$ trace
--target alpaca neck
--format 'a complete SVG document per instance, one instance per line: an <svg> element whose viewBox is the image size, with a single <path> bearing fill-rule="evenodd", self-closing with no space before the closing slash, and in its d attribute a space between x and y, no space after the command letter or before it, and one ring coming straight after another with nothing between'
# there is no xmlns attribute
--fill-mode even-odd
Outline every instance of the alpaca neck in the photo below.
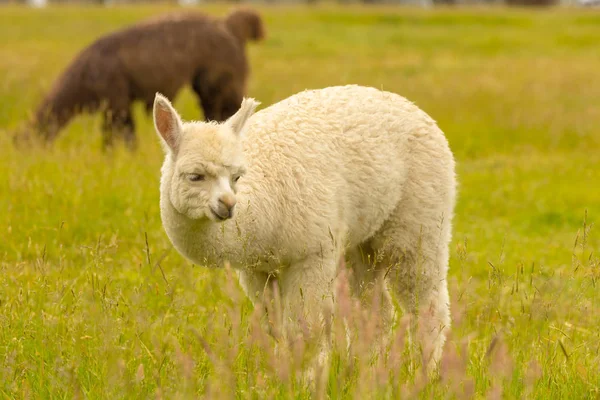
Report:
<svg viewBox="0 0 600 400"><path fill-rule="evenodd" d="M240 262L247 262L247 254L245 254L246 242L242 237L244 232L243 223L245 211L243 207L236 207L236 214L234 218L220 223L214 222L206 218L198 219L192 219L181 213L174 207L169 198L171 172L169 167L163 167L163 178L161 182L161 194L160 198L161 218L166 233L176 249L189 260L196 264L212 267L222 267L227 260L235 265Z"/></svg>

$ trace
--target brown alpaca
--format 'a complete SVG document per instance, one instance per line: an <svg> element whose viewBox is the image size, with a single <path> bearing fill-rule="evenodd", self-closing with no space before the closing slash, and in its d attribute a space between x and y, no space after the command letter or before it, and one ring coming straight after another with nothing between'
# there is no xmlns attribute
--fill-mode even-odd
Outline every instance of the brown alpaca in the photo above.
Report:
<svg viewBox="0 0 600 400"><path fill-rule="evenodd" d="M35 113L32 128L47 142L52 141L73 116L81 112L101 111L103 115L103 147L112 145L113 134L122 136L129 148L134 148L136 144L135 128L131 108L133 101L140 100L145 104L147 112L151 112L156 91L172 99L185 84L191 84L207 119L221 121L226 119L238 110L245 92L249 69L244 44L249 40L261 40L264 36L264 27L260 17L254 10L236 10L223 19L216 19L200 13L183 14L179 13L143 22L102 37L81 52L62 74ZM29 138L29 131L16 138Z"/></svg>

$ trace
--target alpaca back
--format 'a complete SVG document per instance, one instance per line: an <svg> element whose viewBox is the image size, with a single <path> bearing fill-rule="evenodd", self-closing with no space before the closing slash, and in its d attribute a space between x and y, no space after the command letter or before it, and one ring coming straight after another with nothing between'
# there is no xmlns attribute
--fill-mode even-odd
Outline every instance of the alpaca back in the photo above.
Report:
<svg viewBox="0 0 600 400"><path fill-rule="evenodd" d="M181 87L190 82L199 71L209 68L216 77L225 74L243 82L248 75L248 67L244 48L226 28L220 20L213 19L201 14L180 15L176 14L167 16L160 20L134 27L119 33L109 39L124 70L128 73L137 96L144 99L152 99L157 89L173 98Z"/></svg>
<svg viewBox="0 0 600 400"><path fill-rule="evenodd" d="M244 146L249 173L240 186L240 196L253 205L251 215L255 218L262 216L260 229L255 229L262 240L280 249L295 249L301 237L306 251L314 251L328 242L343 240L346 245L354 246L365 241L379 229L404 196L411 196L403 190L407 179L417 179L421 169L427 168L432 170L453 168L452 157L445 138L432 119L401 96L371 88L351 85L302 92L257 113L250 120Z"/></svg>

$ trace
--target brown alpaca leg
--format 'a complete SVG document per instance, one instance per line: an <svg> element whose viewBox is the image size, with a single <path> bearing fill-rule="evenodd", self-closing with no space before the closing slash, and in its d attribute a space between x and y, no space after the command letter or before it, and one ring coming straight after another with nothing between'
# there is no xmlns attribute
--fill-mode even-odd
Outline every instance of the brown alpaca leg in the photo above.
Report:
<svg viewBox="0 0 600 400"><path fill-rule="evenodd" d="M192 86L194 91L198 98L198 103L200 107L203 111L204 119L210 121L221 121L219 99L216 92L212 90L208 87L208 82L203 82L199 79L195 79Z"/></svg>
<svg viewBox="0 0 600 400"><path fill-rule="evenodd" d="M131 111L129 109L123 110L108 108L104 113L104 120L102 132L103 136L102 144L103 150L107 150L113 147L115 136L123 138L128 149L134 151L137 147L137 139L135 133L135 126Z"/></svg>
<svg viewBox="0 0 600 400"><path fill-rule="evenodd" d="M239 110L243 97L242 93L235 91L228 91L222 98L220 105L220 113L222 120L226 120L233 115Z"/></svg>
<svg viewBox="0 0 600 400"><path fill-rule="evenodd" d="M197 74L194 78L192 84L192 88L198 97L200 105L204 112L205 120L224 121L235 113L240 107L243 97L243 92L232 75L228 72L222 72L214 74L210 74L204 71Z"/></svg>

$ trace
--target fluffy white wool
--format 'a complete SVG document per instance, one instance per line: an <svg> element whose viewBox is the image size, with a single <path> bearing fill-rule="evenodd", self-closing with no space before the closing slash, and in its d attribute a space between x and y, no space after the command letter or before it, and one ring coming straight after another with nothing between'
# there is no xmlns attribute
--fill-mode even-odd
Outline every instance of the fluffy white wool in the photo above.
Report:
<svg viewBox="0 0 600 400"><path fill-rule="evenodd" d="M195 264L221 267L226 259L239 271L241 284L254 302L259 302L269 274L277 280L281 293L284 325L293 329L298 312L314 316L333 304L333 284L340 258L344 255L353 272L353 289L357 295L364 295L387 273L387 286L393 289L407 311L418 314L424 329L420 339L435 363L439 360L450 320L447 284L448 254L456 188L453 156L443 133L428 115L399 95L371 88L352 85L301 92L252 115L257 103L250 99L245 100L239 112L223 124L196 122L183 123L166 98L157 95L154 110L155 124L166 150L161 181L161 214L164 227L176 249ZM391 314L392 306L388 294L384 312ZM228 216L233 199L236 204Z"/></svg>

